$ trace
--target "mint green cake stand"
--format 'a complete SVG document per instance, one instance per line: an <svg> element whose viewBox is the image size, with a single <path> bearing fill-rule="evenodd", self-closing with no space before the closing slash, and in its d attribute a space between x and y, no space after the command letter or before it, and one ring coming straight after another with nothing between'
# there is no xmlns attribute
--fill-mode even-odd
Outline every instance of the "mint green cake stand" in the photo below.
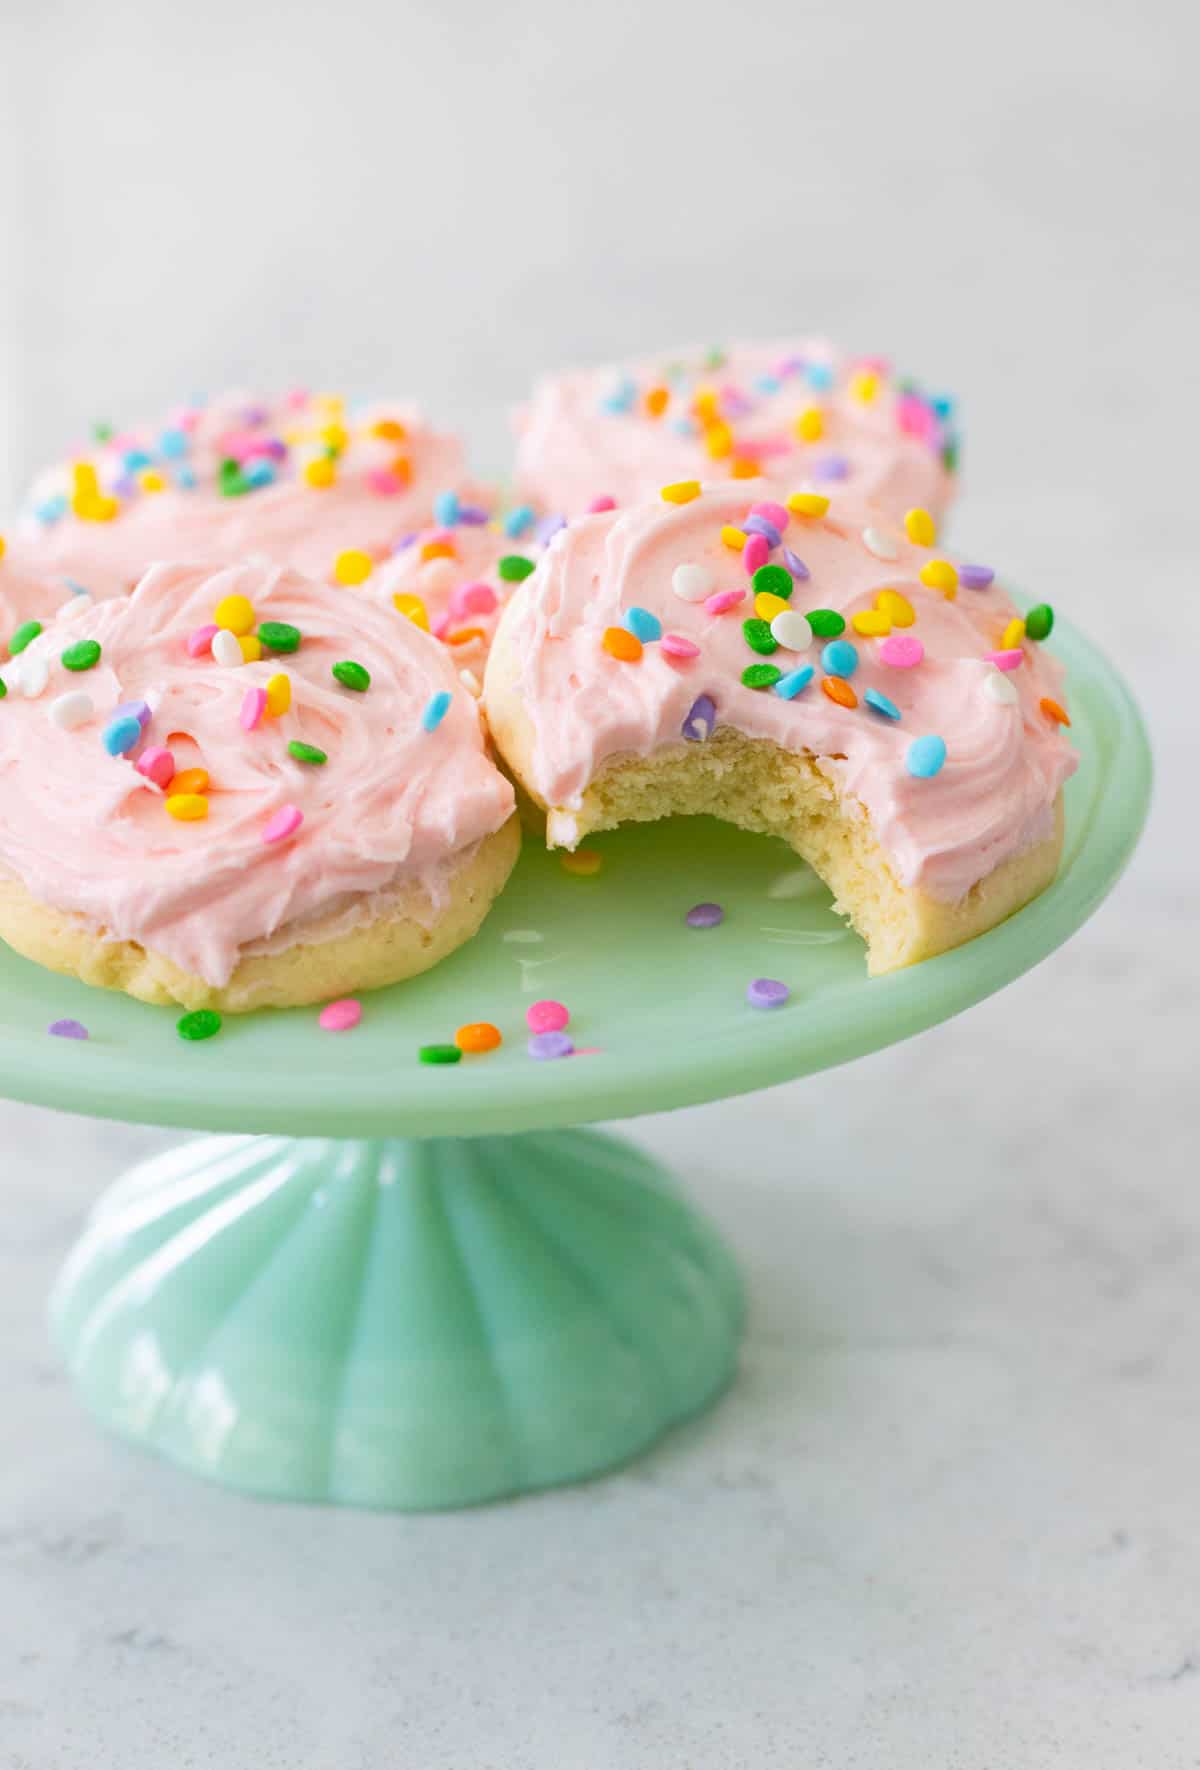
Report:
<svg viewBox="0 0 1200 1770"><path fill-rule="evenodd" d="M1069 787L1066 853L1057 883L1016 918L966 947L898 975L868 981L861 946L831 913L828 895L782 845L701 820L631 828L596 841L604 870L588 879L531 845L478 938L423 979L367 998L361 1027L340 1036L320 1031L313 1010L230 1019L218 1039L197 1046L175 1036L176 1015L62 980L7 954L0 956L0 1087L15 1098L89 1114L234 1133L191 1142L136 1169L102 1198L55 1288L53 1330L87 1404L106 1425L197 1473L259 1495L409 1509L463 1505L588 1476L627 1459L717 1396L735 1371L743 1302L730 1253L649 1159L617 1139L568 1126L716 1099L818 1071L902 1039L965 1009L1043 959L1086 920L1119 875L1139 834L1149 795L1149 753L1134 705L1108 664L1077 633L1058 631L1083 766ZM544 996L565 1001L580 1054L548 1063L529 1059L524 1009ZM498 1024L504 1048L448 1068L419 1065L416 1049L475 1019ZM746 983L765 974L791 986L789 1004L765 1013L746 1004ZM726 907L719 929L689 929L685 910L708 899ZM87 1024L87 1043L47 1037L47 1024L65 1016Z"/></svg>

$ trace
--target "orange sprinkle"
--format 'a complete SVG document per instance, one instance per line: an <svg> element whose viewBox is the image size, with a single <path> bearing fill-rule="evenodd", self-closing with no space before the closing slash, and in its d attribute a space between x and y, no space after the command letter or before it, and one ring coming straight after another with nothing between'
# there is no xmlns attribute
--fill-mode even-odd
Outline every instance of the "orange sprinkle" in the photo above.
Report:
<svg viewBox="0 0 1200 1770"><path fill-rule="evenodd" d="M615 658L621 661L631 662L640 660L643 654L642 642L633 634L622 627L610 626L605 631L602 642L603 649Z"/></svg>
<svg viewBox="0 0 1200 1770"><path fill-rule="evenodd" d="M398 442L405 440L407 433L404 425L396 419L382 418L373 422L370 428L370 434L374 437L385 441Z"/></svg>
<svg viewBox="0 0 1200 1770"><path fill-rule="evenodd" d="M423 543L420 550L420 558L423 563L438 558L456 559L457 555L452 541L436 540Z"/></svg>
<svg viewBox="0 0 1200 1770"><path fill-rule="evenodd" d="M821 683L823 691L830 700L841 706L852 709L858 705L858 697L848 681L836 676L824 676Z"/></svg>
<svg viewBox="0 0 1200 1770"><path fill-rule="evenodd" d="M758 462L746 457L735 457L731 463L731 476L735 479L747 479L761 476L761 468Z"/></svg>
<svg viewBox="0 0 1200 1770"><path fill-rule="evenodd" d="M482 1022L465 1024L455 1031L454 1042L463 1053L483 1053L497 1048L502 1042L502 1036L498 1028L492 1023Z"/></svg>
<svg viewBox="0 0 1200 1770"><path fill-rule="evenodd" d="M209 787L210 779L208 771L201 767L195 767L177 772L171 782L172 793L184 796L203 795Z"/></svg>
<svg viewBox="0 0 1200 1770"><path fill-rule="evenodd" d="M586 849L579 849L572 852L564 851L560 856L560 863L564 870L577 876L589 877L598 874L603 864L603 858L597 851Z"/></svg>
<svg viewBox="0 0 1200 1770"><path fill-rule="evenodd" d="M1059 725L1070 726L1071 722L1068 714L1061 704L1049 697L1042 697L1039 703L1040 709L1046 716Z"/></svg>
<svg viewBox="0 0 1200 1770"><path fill-rule="evenodd" d="M660 417L667 408L670 397L669 389L664 386L656 386L647 391L645 404L648 415L654 418Z"/></svg>
<svg viewBox="0 0 1200 1770"><path fill-rule="evenodd" d="M402 484L407 485L411 478L412 469L410 459L403 455L396 455L390 463L390 470Z"/></svg>
<svg viewBox="0 0 1200 1770"><path fill-rule="evenodd" d="M445 643L451 646L461 646L484 637L483 628L472 626L449 633L445 637Z"/></svg>

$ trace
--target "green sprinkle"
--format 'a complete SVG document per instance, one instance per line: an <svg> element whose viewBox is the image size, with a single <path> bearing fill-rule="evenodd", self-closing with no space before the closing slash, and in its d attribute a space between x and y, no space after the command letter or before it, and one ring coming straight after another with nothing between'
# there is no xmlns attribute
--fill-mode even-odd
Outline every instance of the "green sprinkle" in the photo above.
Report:
<svg viewBox="0 0 1200 1770"><path fill-rule="evenodd" d="M82 640L67 648L61 655L61 663L68 670L78 672L89 670L99 662L102 649L100 643L93 640Z"/></svg>
<svg viewBox="0 0 1200 1770"><path fill-rule="evenodd" d="M420 1062L427 1064L454 1064L461 1061L462 1052L456 1044L437 1043L420 1046L418 1054Z"/></svg>
<svg viewBox="0 0 1200 1770"><path fill-rule="evenodd" d="M288 752L295 760L312 765L323 765L328 761L327 753L317 747L298 740L291 740L288 745Z"/></svg>
<svg viewBox="0 0 1200 1770"><path fill-rule="evenodd" d="M707 352L704 359L704 367L709 370L719 369L725 365L727 358L724 349L720 347L711 347Z"/></svg>
<svg viewBox="0 0 1200 1770"><path fill-rule="evenodd" d="M180 1037L188 1041L196 1042L208 1039L219 1033L222 1027L222 1017L217 1011L206 1009L202 1009L186 1013L177 1023L177 1031Z"/></svg>
<svg viewBox="0 0 1200 1770"><path fill-rule="evenodd" d="M743 621L743 632L746 642L752 650L762 655L770 655L778 649L778 644L767 621L759 618L751 618Z"/></svg>
<svg viewBox="0 0 1200 1770"><path fill-rule="evenodd" d="M1030 609L1025 617L1025 632L1027 637L1035 641L1045 640L1051 633L1054 623L1054 614L1050 605L1040 604Z"/></svg>
<svg viewBox="0 0 1200 1770"><path fill-rule="evenodd" d="M301 642L301 634L298 628L286 623L269 621L261 624L258 630L258 637L265 648L278 653L291 653L297 651Z"/></svg>
<svg viewBox="0 0 1200 1770"><path fill-rule="evenodd" d="M358 663L350 660L336 663L332 666L332 673L335 679L348 689L358 692L364 692L369 688L371 679L368 670Z"/></svg>
<svg viewBox="0 0 1200 1770"><path fill-rule="evenodd" d="M950 439L945 444L941 452L942 465L947 472L956 472L959 464L960 446L957 439Z"/></svg>
<svg viewBox="0 0 1200 1770"><path fill-rule="evenodd" d="M806 617L814 635L823 638L835 638L845 631L846 623L844 617L836 611L827 609L816 609L808 612Z"/></svg>
<svg viewBox="0 0 1200 1770"><path fill-rule="evenodd" d="M498 576L505 582L521 582L535 570L534 562L525 556L517 554L502 556L497 564Z"/></svg>
<svg viewBox="0 0 1200 1770"><path fill-rule="evenodd" d="M92 427L92 433L95 441L102 444L111 440L113 433L113 427L111 423L103 421L96 421Z"/></svg>
<svg viewBox="0 0 1200 1770"><path fill-rule="evenodd" d="M753 593L767 592L786 600L791 596L794 586L792 576L783 566L769 563L757 569L752 578Z"/></svg>
<svg viewBox="0 0 1200 1770"><path fill-rule="evenodd" d="M223 496L237 496L249 492L252 488L251 482L246 479L239 464L235 459L227 458L220 463L218 474L218 489Z"/></svg>
<svg viewBox="0 0 1200 1770"><path fill-rule="evenodd" d="M43 631L43 625L34 619L20 625L13 634L9 642L10 653L15 656L24 651Z"/></svg>
<svg viewBox="0 0 1200 1770"><path fill-rule="evenodd" d="M0 700L6 697L8 692L7 684L4 681L2 677L0 677Z"/></svg>
<svg viewBox="0 0 1200 1770"><path fill-rule="evenodd" d="M771 687L782 678L783 672L775 666L763 664L749 666L742 672L741 681L744 686L753 689L763 689Z"/></svg>

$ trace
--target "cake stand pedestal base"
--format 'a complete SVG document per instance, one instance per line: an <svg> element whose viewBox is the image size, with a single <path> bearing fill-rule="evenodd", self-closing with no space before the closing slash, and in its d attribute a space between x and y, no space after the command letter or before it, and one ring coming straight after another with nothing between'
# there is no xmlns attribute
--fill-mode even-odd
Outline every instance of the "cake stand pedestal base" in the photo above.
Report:
<svg viewBox="0 0 1200 1770"><path fill-rule="evenodd" d="M734 1374L742 1314L741 1288L729 1253L712 1229L675 1195L660 1169L632 1146L592 1131L563 1131L490 1138L337 1141L259 1137L202 1138L137 1167L102 1198L54 1289L53 1330L87 1406L110 1428L202 1476L261 1496L413 1510L461 1506L587 1477L627 1460L714 1399Z"/></svg>

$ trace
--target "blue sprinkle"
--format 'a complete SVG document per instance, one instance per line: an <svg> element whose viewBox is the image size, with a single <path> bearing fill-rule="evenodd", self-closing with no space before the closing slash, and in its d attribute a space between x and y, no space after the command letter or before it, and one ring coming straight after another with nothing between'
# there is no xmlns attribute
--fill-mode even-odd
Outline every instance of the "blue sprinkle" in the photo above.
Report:
<svg viewBox="0 0 1200 1770"><path fill-rule="evenodd" d="M64 578L63 581L68 589L76 596L89 596L90 592L87 587L69 578Z"/></svg>
<svg viewBox="0 0 1200 1770"><path fill-rule="evenodd" d="M423 729L427 732L433 732L442 722L451 704L452 697L449 691L440 691L430 699L423 712L421 722Z"/></svg>
<svg viewBox="0 0 1200 1770"><path fill-rule="evenodd" d="M781 534L769 520L752 512L744 521L742 525L743 531L757 533L767 540L769 546L772 550L781 544Z"/></svg>
<svg viewBox="0 0 1200 1770"><path fill-rule="evenodd" d="M687 437L692 437L698 434L698 426L694 420L686 416L678 416L671 421L671 428L676 434Z"/></svg>
<svg viewBox="0 0 1200 1770"><path fill-rule="evenodd" d="M955 403L952 397L945 395L932 397L930 402L935 415L943 421L948 420L954 412Z"/></svg>
<svg viewBox="0 0 1200 1770"><path fill-rule="evenodd" d="M658 641L662 634L662 624L658 617L645 608L634 606L625 611L622 618L623 625L644 644Z"/></svg>
<svg viewBox="0 0 1200 1770"><path fill-rule="evenodd" d="M122 463L126 473L136 473L153 465L153 456L145 450L140 448L130 450L123 455Z"/></svg>
<svg viewBox="0 0 1200 1770"><path fill-rule="evenodd" d="M162 431L158 439L159 454L165 459L175 460L187 455L189 448L189 440L186 433L179 429L169 428Z"/></svg>
<svg viewBox="0 0 1200 1770"><path fill-rule="evenodd" d="M107 752L114 757L124 755L137 744L142 735L142 724L138 718L131 716L113 718L102 734L102 742Z"/></svg>
<svg viewBox="0 0 1200 1770"><path fill-rule="evenodd" d="M600 401L602 411L614 415L625 413L631 409L636 399L637 393L636 384L630 379L624 378Z"/></svg>
<svg viewBox="0 0 1200 1770"><path fill-rule="evenodd" d="M66 497L60 494L56 494L38 504L34 511L35 518L42 524L50 525L61 519L66 513L68 509L68 503Z"/></svg>
<svg viewBox="0 0 1200 1770"><path fill-rule="evenodd" d="M757 377L754 384L757 391L767 395L778 393L781 383L777 376L768 374Z"/></svg>
<svg viewBox="0 0 1200 1770"><path fill-rule="evenodd" d="M809 567L791 549L784 547L782 551L783 562L792 577L800 581L807 581L810 577Z"/></svg>
<svg viewBox="0 0 1200 1770"><path fill-rule="evenodd" d="M914 740L908 747L905 758L906 768L910 775L919 778L931 778L939 773L946 759L946 746L943 739L936 735L925 735Z"/></svg>
<svg viewBox="0 0 1200 1770"><path fill-rule="evenodd" d="M276 476L274 465L268 458L256 457L243 469L242 476L244 482L252 487L259 488L274 483Z"/></svg>
<svg viewBox="0 0 1200 1770"><path fill-rule="evenodd" d="M793 699L805 689L813 678L815 672L812 665L806 664L786 674L773 685L775 694L787 700Z"/></svg>
<svg viewBox="0 0 1200 1770"><path fill-rule="evenodd" d="M828 675L848 678L853 675L858 666L859 656L857 649L853 644L845 640L838 639L827 644L822 651L822 667Z"/></svg>
<svg viewBox="0 0 1200 1770"><path fill-rule="evenodd" d="M176 482L179 487L186 489L193 489L197 483L196 473L190 466L184 465L177 470Z"/></svg>
<svg viewBox="0 0 1200 1770"><path fill-rule="evenodd" d="M453 489L440 492L434 499L433 508L434 521L438 526L452 528L458 523L460 511L460 502L457 494Z"/></svg>
<svg viewBox="0 0 1200 1770"><path fill-rule="evenodd" d="M887 718L896 721L901 719L900 709L885 694L873 688L865 690L863 698L866 705Z"/></svg>
<svg viewBox="0 0 1200 1770"><path fill-rule="evenodd" d="M815 391L827 391L833 386L834 376L832 368L827 365L819 363L809 363L805 370L805 377L810 387Z"/></svg>
<svg viewBox="0 0 1200 1770"><path fill-rule="evenodd" d="M534 520L534 511L529 505L521 505L510 510L504 517L503 526L505 534L510 538L517 539L526 533Z"/></svg>

